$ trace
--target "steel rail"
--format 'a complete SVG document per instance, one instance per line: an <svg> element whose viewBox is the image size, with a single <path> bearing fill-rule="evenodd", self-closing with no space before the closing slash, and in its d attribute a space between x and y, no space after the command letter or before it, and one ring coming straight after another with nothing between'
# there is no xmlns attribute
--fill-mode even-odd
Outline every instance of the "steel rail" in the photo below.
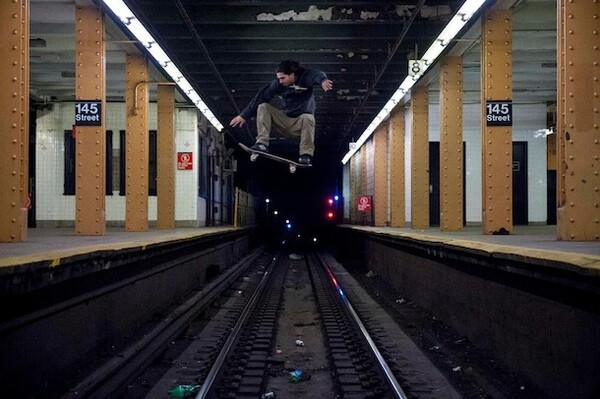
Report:
<svg viewBox="0 0 600 399"><path fill-rule="evenodd" d="M336 289L342 302L348 311L356 325L358 326L360 330L377 360L379 366L387 379L387 381L397 398L404 399L408 399L408 397L401 387L389 366L381 354L364 325L340 286L321 254L317 253L316 256L318 258L319 262L329 277L329 279Z"/></svg>
<svg viewBox="0 0 600 399"><path fill-rule="evenodd" d="M62 398L69 399L80 397L97 398L111 397L138 370L144 367L160 355L165 346L186 328L191 320L196 317L199 312L206 307L229 285L259 256L263 249L259 248L239 262L237 266L231 268L219 279L214 281L183 304L178 307L169 315L160 321L156 327L133 345L128 348L118 356L111 359L88 376Z"/></svg>
<svg viewBox="0 0 600 399"><path fill-rule="evenodd" d="M206 399L211 388L216 379L218 373L225 362L240 332L260 295L263 291L268 281L274 266L278 261L280 255L278 254L273 259L253 294L233 328L215 361L211 369L195 397L195 399Z"/></svg>

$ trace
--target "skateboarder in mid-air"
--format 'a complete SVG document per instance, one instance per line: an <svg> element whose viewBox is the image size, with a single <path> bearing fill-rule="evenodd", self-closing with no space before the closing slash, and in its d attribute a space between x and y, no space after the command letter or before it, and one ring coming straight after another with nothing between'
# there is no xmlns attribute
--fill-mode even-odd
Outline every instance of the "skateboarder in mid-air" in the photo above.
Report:
<svg viewBox="0 0 600 399"><path fill-rule="evenodd" d="M279 64L276 73L276 78L260 90L244 110L230 121L230 127L242 127L248 119L256 115L257 125L257 135L256 142L250 149L268 152L271 127L273 127L283 135L287 137L300 138L299 155L299 163L310 165L314 150L314 143L315 121L314 114L316 106L313 90L313 85L320 85L324 91L332 90L332 82L325 73L319 70L303 68L297 61L287 60ZM281 110L268 103L277 95L281 96L283 100L283 109Z"/></svg>

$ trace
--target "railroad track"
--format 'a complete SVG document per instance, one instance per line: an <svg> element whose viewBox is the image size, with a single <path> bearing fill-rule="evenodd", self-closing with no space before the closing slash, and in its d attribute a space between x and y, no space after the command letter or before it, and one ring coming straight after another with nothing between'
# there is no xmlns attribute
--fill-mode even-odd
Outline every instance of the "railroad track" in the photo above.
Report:
<svg viewBox="0 0 600 399"><path fill-rule="evenodd" d="M128 353L128 359L121 358L122 367L113 366L111 374L102 368L66 397L86 397L169 398L169 394L200 398L284 398L299 397L346 398L460 398L443 376L432 378L431 366L420 359L410 359L419 351L410 349L409 339L401 336L380 309L352 284L351 277L327 254L310 254L300 260L262 252L251 260L225 283L218 283L220 292L210 307L198 312L198 306L190 305L200 317L192 320L192 311L179 311L167 319L180 327L163 334L155 334L150 342L146 339L147 350L139 342ZM177 338L173 334L187 324L187 331ZM150 359L158 359L150 366Z"/></svg>

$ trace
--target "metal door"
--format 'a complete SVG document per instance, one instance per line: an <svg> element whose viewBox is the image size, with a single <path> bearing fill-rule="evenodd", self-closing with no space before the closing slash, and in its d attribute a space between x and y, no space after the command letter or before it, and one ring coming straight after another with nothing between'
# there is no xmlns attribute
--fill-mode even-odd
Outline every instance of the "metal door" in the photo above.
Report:
<svg viewBox="0 0 600 399"><path fill-rule="evenodd" d="M513 173L513 225L528 225L528 205L527 156L527 142L513 142L513 163L512 167Z"/></svg>

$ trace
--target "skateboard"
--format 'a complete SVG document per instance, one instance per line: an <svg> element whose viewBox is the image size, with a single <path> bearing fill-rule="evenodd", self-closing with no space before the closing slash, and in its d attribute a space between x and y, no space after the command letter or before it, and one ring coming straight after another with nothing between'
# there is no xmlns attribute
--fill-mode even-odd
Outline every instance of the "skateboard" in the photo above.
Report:
<svg viewBox="0 0 600 399"><path fill-rule="evenodd" d="M313 166L311 165L303 164L293 161L289 159L258 150L254 150L241 143L238 144L242 149L251 154L250 159L253 163L257 160L259 156L263 156L266 158L271 159L275 161L288 164L290 173L295 173L298 168L307 168Z"/></svg>

